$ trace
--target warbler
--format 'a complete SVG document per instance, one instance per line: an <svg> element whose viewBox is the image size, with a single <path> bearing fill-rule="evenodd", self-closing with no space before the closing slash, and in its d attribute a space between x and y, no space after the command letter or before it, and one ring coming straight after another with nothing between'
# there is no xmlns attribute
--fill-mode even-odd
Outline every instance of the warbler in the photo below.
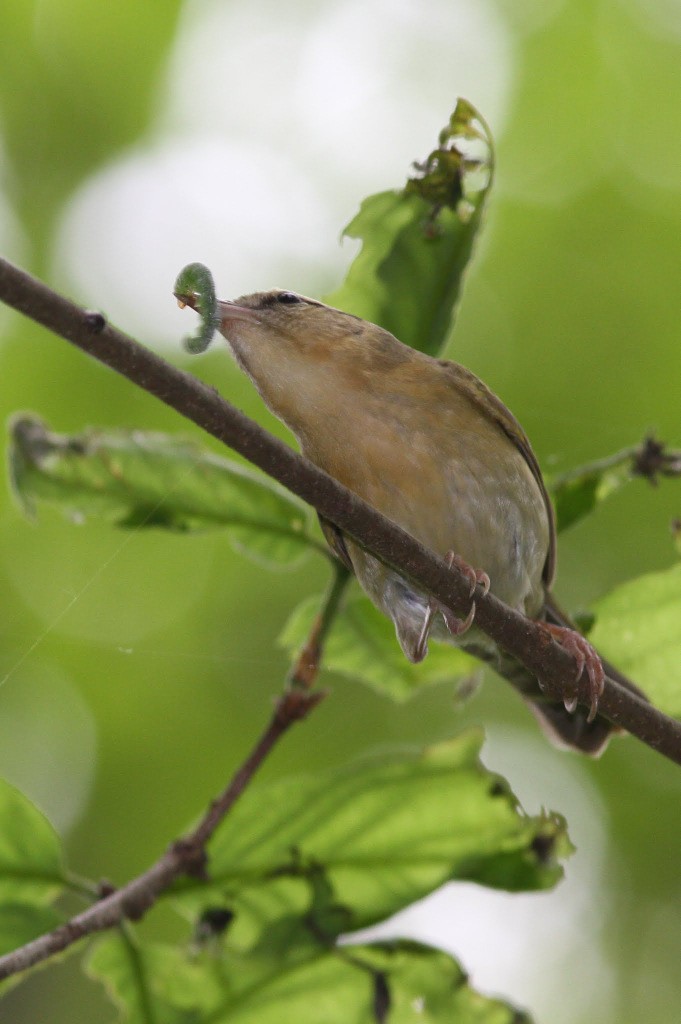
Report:
<svg viewBox="0 0 681 1024"><path fill-rule="evenodd" d="M576 707L576 698L569 696L564 703L544 698L536 680L519 662L500 652L473 622L474 610L462 621L323 519L326 540L354 574L371 601L393 621L402 651L414 663L426 655L429 636L457 644L496 666L528 700L542 722L559 742L593 754L601 751L614 727L596 712L605 674L599 656L558 609L550 593L556 562L555 518L539 466L524 430L499 398L474 374L457 363L428 356L404 344L381 327L291 291L273 290L218 303L219 330L270 410L292 430L304 455L432 550L458 564L470 579L472 593L478 584L516 610L543 622L589 674L591 710Z"/></svg>

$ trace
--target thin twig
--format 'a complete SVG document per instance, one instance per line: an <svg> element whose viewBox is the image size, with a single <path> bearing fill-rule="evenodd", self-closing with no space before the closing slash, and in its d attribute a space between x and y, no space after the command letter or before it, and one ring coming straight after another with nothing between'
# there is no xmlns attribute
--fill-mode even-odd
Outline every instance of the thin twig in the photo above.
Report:
<svg viewBox="0 0 681 1024"><path fill-rule="evenodd" d="M320 612L316 617L305 642L291 668L288 678L288 686L308 689L313 685L318 675L324 644L330 628L335 618L345 589L351 578L351 573L341 562L335 561L334 574Z"/></svg>
<svg viewBox="0 0 681 1024"><path fill-rule="evenodd" d="M550 491L554 492L571 483L593 477L598 477L611 470L629 465L629 471L632 477L639 476L646 478L651 484L657 484L657 476L674 477L681 476L681 451L669 448L651 435L638 444L626 447L617 452L569 470L552 478L550 484Z"/></svg>
<svg viewBox="0 0 681 1024"><path fill-rule="evenodd" d="M211 805L195 829L185 837L173 843L163 855L146 871L121 888L107 893L103 898L61 926L0 958L0 980L5 979L45 960L87 936L110 928L126 920L139 920L178 877L189 873L204 878L206 869L206 845L225 815L232 808L272 749L292 725L306 717L325 695L321 692L310 693L289 689L278 701L270 722L251 752L236 772L225 790Z"/></svg>
<svg viewBox="0 0 681 1024"><path fill-rule="evenodd" d="M606 456L569 469L564 472L551 477L550 488L552 492L558 490L568 484L588 477L601 475L609 470L617 468L634 461L639 450L639 445L632 445Z"/></svg>
<svg viewBox="0 0 681 1024"><path fill-rule="evenodd" d="M327 474L263 430L201 382L169 364L105 322L100 314L87 313L13 265L0 260L0 299L119 372L225 443L313 506L326 519L462 618L469 611L469 583L462 573L438 557ZM501 648L516 658L539 679L545 694L558 700L573 689L576 670L574 659L537 625L478 588L476 623ZM663 755L681 765L681 725L608 678L598 711ZM587 707L590 703L587 682L582 679L578 699Z"/></svg>

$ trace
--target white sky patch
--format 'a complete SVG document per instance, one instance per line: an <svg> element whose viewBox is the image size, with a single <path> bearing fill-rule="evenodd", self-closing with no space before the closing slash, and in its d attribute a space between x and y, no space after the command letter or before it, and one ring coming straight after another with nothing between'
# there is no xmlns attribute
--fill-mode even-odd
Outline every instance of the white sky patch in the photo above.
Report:
<svg viewBox="0 0 681 1024"><path fill-rule="evenodd" d="M490 3L468 0L428 0L421 5L374 0L309 5L302 2L285 11L271 0L241 6L198 0L185 9L160 103L156 138L94 175L75 195L64 214L55 249L56 278L90 308L99 308L120 326L148 342L175 344L194 327L174 308L171 292L174 279L185 264L198 260L210 266L221 298L278 286L318 295L341 282L354 248L337 244L341 232L366 194L401 184L413 160L427 155L460 94L472 99L499 130L510 89L512 51L509 37Z"/></svg>
<svg viewBox="0 0 681 1024"><path fill-rule="evenodd" d="M339 188L353 206L366 192L395 185L414 159L426 156L458 95L471 99L498 131L506 111L513 69L512 41L493 4L480 0L426 0L418 5L406 0L352 0L348 2L289 5L284 18L277 0L263 0L251 5L226 5L215 0L198 0L188 6L168 76L169 97L165 118L175 128L202 128L261 138L315 166L336 193Z"/></svg>
<svg viewBox="0 0 681 1024"><path fill-rule="evenodd" d="M280 286L299 290L337 238L312 181L285 156L257 144L198 135L162 142L153 148L131 154L90 181L67 209L59 236L56 258L62 274L77 282L80 300L112 317L122 328L148 342L176 344L179 334L194 331L195 323L179 313L171 293L175 278L184 265L195 260L207 264L214 274L219 295L227 299L260 288Z"/></svg>

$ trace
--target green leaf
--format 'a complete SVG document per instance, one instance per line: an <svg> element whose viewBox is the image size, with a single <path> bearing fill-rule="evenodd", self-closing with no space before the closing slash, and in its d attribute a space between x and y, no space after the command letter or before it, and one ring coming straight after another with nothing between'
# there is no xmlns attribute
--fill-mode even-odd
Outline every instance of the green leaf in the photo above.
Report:
<svg viewBox="0 0 681 1024"><path fill-rule="evenodd" d="M448 126L441 133L438 147L432 152L403 190L378 193L364 200L356 217L344 231L348 236L362 240L362 249L351 265L343 285L324 301L382 326L408 345L435 356L441 351L452 329L455 308L461 291L463 273L470 258L492 176L493 161L492 140L477 111L465 101L460 99Z"/></svg>
<svg viewBox="0 0 681 1024"><path fill-rule="evenodd" d="M478 670L479 662L458 649L433 642L429 643L429 657L418 665L410 663L404 656L396 640L393 624L376 609L364 594L356 592L347 598L342 610L335 618L324 647L323 668L359 680L396 701L404 701L426 684L465 678L468 682ZM293 658L308 636L321 602L320 597L311 597L302 602L293 612L278 639L279 643Z"/></svg>
<svg viewBox="0 0 681 1024"><path fill-rule="evenodd" d="M331 930L352 930L381 920L452 879L464 879L513 890L551 887L562 874L557 860L570 849L562 820L553 816L525 817L503 780L485 769L477 758L483 737L476 730L422 752L404 751L359 761L344 768L249 789L209 845L211 883L185 882L175 893L181 905L195 908L227 902L238 913L229 934L239 927L239 914L252 921L254 935L270 920L288 913L300 916L311 912L319 903L320 876L332 894L334 908L341 909Z"/></svg>
<svg viewBox="0 0 681 1024"><path fill-rule="evenodd" d="M88 959L86 969L89 976L103 983L111 999L120 1011L119 1021L129 1024L196 1024L207 1017L223 999L222 987L202 965L191 962L182 950L161 944L139 944L127 930L125 934L113 934L98 942Z"/></svg>
<svg viewBox="0 0 681 1024"><path fill-rule="evenodd" d="M32 905L25 903L8 903L2 902L0 906L0 955L10 952L38 937L54 929L63 922L63 916L50 907Z"/></svg>
<svg viewBox="0 0 681 1024"><path fill-rule="evenodd" d="M406 751L362 760L343 769L248 789L209 847L210 881L184 879L171 896L181 910L221 923L214 931L204 927L189 956L169 947L139 944L128 936L110 936L97 946L88 967L90 974L104 982L128 1024L189 1024L205 1019L226 1024L320 1021L449 1022L503 1024L524 1019L512 1008L471 991L460 967L448 955L408 941L364 946L336 946L337 936L380 920L454 877L512 889L545 888L561 877L558 858L570 851L563 824L556 816L525 817L503 781L483 768L479 760L481 733L474 731L422 753Z"/></svg>
<svg viewBox="0 0 681 1024"><path fill-rule="evenodd" d="M302 960L284 961L243 986L242 962L229 951L211 950L210 956L194 954L192 958L174 949L157 945L142 946L112 935L98 944L88 963L88 974L103 983L121 1012L119 1020L128 1024L148 1024L153 1020L169 1024L194 1024L207 1019L213 1024L322 1024L374 1024L382 1020L394 1024L529 1024L529 1019L507 1004L481 995L470 988L463 970L450 955L415 942L401 941L334 948L317 943L315 950Z"/></svg>
<svg viewBox="0 0 681 1024"><path fill-rule="evenodd" d="M0 956L10 953L31 941L63 924L64 917L51 907L33 905L25 903L9 903L1 902L0 907ZM4 997L10 989L21 983L27 975L23 972L3 979L0 983L0 997ZM69 949L51 958L53 963L57 956L60 960L76 947Z"/></svg>
<svg viewBox="0 0 681 1024"><path fill-rule="evenodd" d="M634 680L657 706L668 715L681 718L681 633L678 628L681 617L681 564L665 571L648 574L627 582L616 588L595 605L596 623L589 636L590 641L623 672Z"/></svg>
<svg viewBox="0 0 681 1024"><path fill-rule="evenodd" d="M522 1024L529 1019L503 1002L481 996L468 986L465 975L455 960L445 953L413 942L397 942L358 946L344 946L340 951L331 951L275 975L214 1017L214 1024L281 1024L286 1021L302 1024L379 1024L383 1021L393 1024Z"/></svg>
<svg viewBox="0 0 681 1024"><path fill-rule="evenodd" d="M5 781L0 779L0 955L10 952L63 923L63 917L49 905L68 885L60 841L48 820L25 796ZM0 984L3 995L20 980L20 976L13 976Z"/></svg>
<svg viewBox="0 0 681 1024"><path fill-rule="evenodd" d="M38 417L20 416L11 423L10 467L14 489L28 512L33 511L36 500L59 505L80 520L89 515L103 516L124 527L157 527L181 532L226 527L234 544L254 558L283 566L295 562L311 547L326 550L312 535L312 517L307 507L269 479L205 451L195 445L165 435L135 431L111 431L89 430L75 436L52 434Z"/></svg>
<svg viewBox="0 0 681 1024"><path fill-rule="evenodd" d="M563 531L594 511L597 506L633 480L632 467L632 459L635 449L631 449L613 456L574 470L554 480L547 478L547 487L552 497L556 513L556 523L558 532Z"/></svg>
<svg viewBox="0 0 681 1024"><path fill-rule="evenodd" d="M0 915L3 908L20 904L41 908L53 900L61 891L66 883L60 841L52 826L40 811L20 792L3 780L0 780Z"/></svg>
<svg viewBox="0 0 681 1024"><path fill-rule="evenodd" d="M678 478L681 474L681 451L669 447L652 436L648 436L639 445L630 447L565 473L553 479L547 478L547 487L552 496L556 512L557 528L559 532L574 524L594 510L596 506L637 478L644 478L654 485L660 477Z"/></svg>
<svg viewBox="0 0 681 1024"><path fill-rule="evenodd" d="M468 986L466 976L457 962L446 953L415 942L400 941L360 947L343 947L347 953L369 964L386 978L390 999L389 1024L530 1024L529 1018L514 1007L495 999L483 996Z"/></svg>

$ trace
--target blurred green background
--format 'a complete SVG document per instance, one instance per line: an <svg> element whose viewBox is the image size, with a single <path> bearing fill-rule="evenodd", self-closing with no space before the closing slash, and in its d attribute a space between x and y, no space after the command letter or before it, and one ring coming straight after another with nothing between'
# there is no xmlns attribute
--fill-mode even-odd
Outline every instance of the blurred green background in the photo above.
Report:
<svg viewBox="0 0 681 1024"><path fill-rule="evenodd" d="M559 471L632 443L649 431L681 445L681 358L677 308L681 262L681 6L674 0L301 0L291 3L151 0L92 6L81 0L25 0L5 7L0 45L0 251L181 364L189 365L177 342L195 323L175 309L170 289L178 270L193 259L210 265L222 297L280 285L318 296L338 285L354 249L337 237L365 194L402 184L412 160L425 157L460 94L484 112L497 139L497 176L482 239L469 275L450 353L484 378L519 415L546 470ZM293 572L271 574L234 553L219 533L185 538L156 532L118 533L95 521L77 527L48 509L28 523L5 489L0 495L0 773L28 792L64 834L74 871L119 882L146 866L216 792L261 729L287 666L274 641L296 601L326 584L322 562L309 561ZM396 927L455 951L479 988L515 999L543 1021L668 1024L681 1001L681 920L679 770L633 740L620 740L595 764L551 749L508 687L491 677L461 717L454 712L450 687L440 685L401 707L346 679L326 677L333 694L267 763L264 779L344 761L368 747L443 738L470 721L488 727L487 764L505 773L530 812L546 805L566 813L578 849L557 892L521 897L454 887L406 914ZM2 309L0 316L0 404L3 421L16 410L35 410L60 432L100 424L199 434L160 404L42 330ZM665 481L655 489L636 483L561 539L558 593L566 605L583 608L618 582L675 560L668 523L681 512L681 488ZM78 974L76 958L38 973L6 998L0 1018L19 1024L114 1018L100 990ZM218 346L189 367L280 436L286 436ZM144 924L147 933L182 938L181 926L164 910Z"/></svg>

